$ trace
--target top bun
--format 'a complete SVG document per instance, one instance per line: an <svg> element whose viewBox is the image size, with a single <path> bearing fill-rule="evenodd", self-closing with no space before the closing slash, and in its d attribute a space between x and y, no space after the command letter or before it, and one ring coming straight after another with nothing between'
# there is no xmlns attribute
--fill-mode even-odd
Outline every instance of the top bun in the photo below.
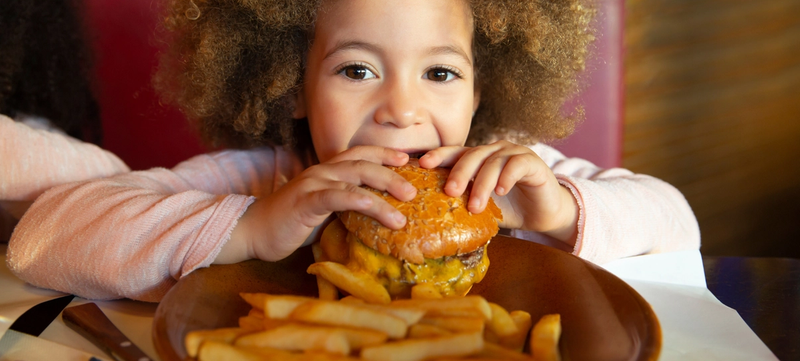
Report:
<svg viewBox="0 0 800 361"><path fill-rule="evenodd" d="M479 214L470 213L466 208L469 192L469 188L459 197L450 197L442 191L450 171L444 168L425 169L418 166L418 162L412 159L409 163L401 167L388 167L402 176L418 189L415 199L403 203L387 193L366 187L384 199L407 217L407 224L400 230L393 230L384 226L373 218L354 211L344 211L338 216L346 228L366 245L382 253L416 264L422 264L425 258L432 259L472 252L486 244L499 231L498 220L502 220L501 211L490 197L485 210Z"/></svg>

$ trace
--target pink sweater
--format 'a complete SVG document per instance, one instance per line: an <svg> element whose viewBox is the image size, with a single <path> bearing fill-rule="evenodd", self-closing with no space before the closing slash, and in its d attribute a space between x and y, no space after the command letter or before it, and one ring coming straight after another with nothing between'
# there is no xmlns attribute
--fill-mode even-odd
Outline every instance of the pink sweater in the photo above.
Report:
<svg viewBox="0 0 800 361"><path fill-rule="evenodd" d="M44 125L38 127L19 122L18 123L0 113L0 200L9 201L33 201L42 193L53 186L69 182L108 176L129 171L128 167L115 155L92 144L79 141Z"/></svg>
<svg viewBox="0 0 800 361"><path fill-rule="evenodd" d="M75 181L104 177L129 171L128 167L116 156L92 144L82 142L70 137L51 127L44 119L32 117L23 117L18 123L0 113L0 242L7 242L18 217L30 203L46 190L53 186Z"/></svg>
<svg viewBox="0 0 800 361"><path fill-rule="evenodd" d="M178 279L194 270L211 264L230 235L238 219L255 198L266 195L280 187L302 170L301 161L279 148L262 148L248 151L225 151L194 157L169 170L161 168L118 175L103 179L66 184L47 191L35 202L20 222L8 247L7 265L17 276L33 285L73 293L86 298L105 299L124 297L147 301L158 301ZM699 248L700 239L697 222L686 200L675 188L659 180L622 169L602 170L583 160L567 158L554 149L542 144L531 146L554 170L560 182L572 190L580 206L579 235L574 254L599 263L622 257L646 253ZM554 243L537 234L516 231L515 235L546 243Z"/></svg>

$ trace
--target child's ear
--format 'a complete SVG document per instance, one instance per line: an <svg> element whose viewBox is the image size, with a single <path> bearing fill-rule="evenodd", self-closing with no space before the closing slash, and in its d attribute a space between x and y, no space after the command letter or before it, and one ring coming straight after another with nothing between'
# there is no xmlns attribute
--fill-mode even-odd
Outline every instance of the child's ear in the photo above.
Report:
<svg viewBox="0 0 800 361"><path fill-rule="evenodd" d="M290 96L290 102L292 102L292 109L293 107L292 117L295 119L302 119L307 117L306 104L303 89Z"/></svg>

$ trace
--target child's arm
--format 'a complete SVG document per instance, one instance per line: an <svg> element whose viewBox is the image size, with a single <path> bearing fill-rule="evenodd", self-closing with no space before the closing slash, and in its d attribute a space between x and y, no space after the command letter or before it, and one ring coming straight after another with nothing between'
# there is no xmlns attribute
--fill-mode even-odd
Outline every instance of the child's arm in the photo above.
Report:
<svg viewBox="0 0 800 361"><path fill-rule="evenodd" d="M156 168L148 171L130 173L97 180L63 185L44 193L33 205L19 223L8 247L8 266L17 276L33 285L76 294L86 298L103 299L124 297L147 301L158 301L179 278L198 268L207 266L220 256L223 246L236 243L232 234L245 211L264 210L260 207L249 207L258 197L262 200L284 199L273 196L274 191L297 183L285 184L304 170L298 161L279 149L266 148L250 151L230 151L198 156L169 170ZM256 216L249 219L251 233L269 237L258 239L264 246L274 240L288 241L275 235L269 235L269 230L292 227L280 216L265 218ZM283 203L279 209L271 209L281 215L292 214L295 209ZM362 164L397 175L377 163ZM305 238L292 240L295 250ZM305 188L286 194L304 195Z"/></svg>
<svg viewBox="0 0 800 361"><path fill-rule="evenodd" d="M527 148L503 141L487 146L472 148L444 148L431 152L428 160L419 162L427 167L453 163L456 174L454 193L463 192L469 179L474 177L475 183L470 196L478 198L476 211L482 210L488 197L492 196L504 212L504 227L530 231L525 233L526 238L536 238L548 243L547 238L558 239L580 256L598 263L606 262L617 258L646 253L699 248L699 230L696 219L684 197L671 185L649 176L635 174L620 168L603 170L584 160L567 158L553 148L540 144Z"/></svg>
<svg viewBox="0 0 800 361"><path fill-rule="evenodd" d="M90 181L71 183L53 188L39 197L21 220L12 236L7 253L7 265L18 277L36 286L53 289L95 299L105 299L125 297L147 301L158 301L179 278L195 269L209 265L238 218L254 199L250 194L271 190L278 156L271 148L246 152L226 152L195 157L170 170L159 168Z"/></svg>
<svg viewBox="0 0 800 361"><path fill-rule="evenodd" d="M579 232L573 253L581 257L600 264L619 258L643 254L687 250L697 250L700 246L700 232L697 220L690 206L681 192L671 185L659 179L620 168L602 169L583 159L568 158L556 150L543 144L539 144L532 147L552 168L560 184L570 189L580 205L581 213L578 228Z"/></svg>

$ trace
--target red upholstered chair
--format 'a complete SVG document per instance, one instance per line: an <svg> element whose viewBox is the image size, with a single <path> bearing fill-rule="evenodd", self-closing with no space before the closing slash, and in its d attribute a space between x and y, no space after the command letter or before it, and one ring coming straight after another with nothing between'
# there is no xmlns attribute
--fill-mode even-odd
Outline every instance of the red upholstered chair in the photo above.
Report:
<svg viewBox="0 0 800 361"><path fill-rule="evenodd" d="M597 35L593 56L587 64L588 86L577 100L585 106L586 120L578 126L575 132L565 140L554 145L567 156L584 158L604 168L617 167L621 166L622 154L623 108L623 44L624 0L598 0L599 13L596 21Z"/></svg>
<svg viewBox="0 0 800 361"><path fill-rule="evenodd" d="M170 167L183 160L205 151L198 138L190 129L185 119L177 110L160 105L150 82L157 60L157 49L153 33L159 23L158 0L113 1L109 0L85 0L86 24L95 54L98 94L104 131L104 147L118 155L133 169L144 169L156 166ZM569 138L555 145L568 156L585 158L603 167L619 166L621 162L622 106L622 44L623 0L600 0L600 13L596 23L599 30L594 56L587 66L589 86L579 99L586 108L586 119Z"/></svg>
<svg viewBox="0 0 800 361"><path fill-rule="evenodd" d="M157 0L84 0L86 29L94 51L97 82L97 93L103 127L103 147L116 154L134 170L146 169L157 166L170 167L205 150L181 113L175 109L160 105L150 81L157 62L157 50L154 32L161 19Z"/></svg>

